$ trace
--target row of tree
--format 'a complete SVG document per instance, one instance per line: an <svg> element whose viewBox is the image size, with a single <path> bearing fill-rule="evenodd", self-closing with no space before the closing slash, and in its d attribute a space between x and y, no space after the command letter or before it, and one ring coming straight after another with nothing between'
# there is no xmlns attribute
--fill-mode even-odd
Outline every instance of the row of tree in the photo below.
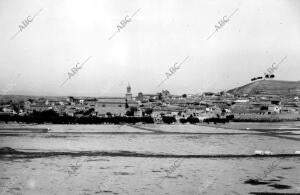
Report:
<svg viewBox="0 0 300 195"><path fill-rule="evenodd" d="M40 124L44 123L63 124L99 124L108 123L115 124L130 123L132 124L141 122L144 123L154 123L154 119L150 116L136 117L120 116L116 116L108 115L108 117L86 116L78 117L74 117L66 115L61 116L53 110L46 111L40 112L35 111L31 114L22 116L18 115L0 115L0 121L7 122L11 121L27 123L36 123ZM181 123L189 123L193 124L198 123L201 121L196 117L191 116L187 118L182 118L178 121ZM223 123L227 122L233 118L226 117L226 119L217 118L205 119L204 122L215 122L213 123L219 122ZM162 122L164 123L171 124L177 122L176 118L172 116L162 116Z"/></svg>
<svg viewBox="0 0 300 195"><path fill-rule="evenodd" d="M274 74L265 74L265 78L270 79L268 78L272 79L276 77L275 76ZM251 81L260 80L264 78L260 76L261 77L255 77L251 79Z"/></svg>
<svg viewBox="0 0 300 195"><path fill-rule="evenodd" d="M131 117L117 116L111 117L113 116L105 117L90 116L74 117L66 115L61 116L56 113L56 112L52 110L48 110L48 111L39 112L35 111L31 114L22 116L18 115L1 115L0 117L0 121L8 122L11 121L27 123L36 123L40 124L44 123L63 124L98 124L109 123L113 124L128 123L136 123L140 122L147 123L154 123L154 122L153 118L149 117Z"/></svg>

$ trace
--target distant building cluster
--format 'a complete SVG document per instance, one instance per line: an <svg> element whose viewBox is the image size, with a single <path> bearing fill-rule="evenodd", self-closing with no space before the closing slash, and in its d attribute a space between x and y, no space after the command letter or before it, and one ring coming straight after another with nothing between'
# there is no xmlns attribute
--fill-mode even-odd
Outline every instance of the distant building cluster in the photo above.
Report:
<svg viewBox="0 0 300 195"><path fill-rule="evenodd" d="M163 116L171 116L177 119L191 117L195 117L202 121L205 119L215 117L225 117L229 115L239 116L245 114L258 116L275 115L299 115L300 111L300 103L298 97L283 97L272 95L249 95L245 94L237 96L226 92L214 93L210 92L206 92L199 94L194 94L172 95L167 89L154 94L149 94L140 92L133 98L130 85L128 85L126 93L124 97L100 97L96 98L86 97L68 97L46 98L30 98L25 100L1 102L0 109L0 115L26 115L35 112L40 112L52 110L62 116L66 115L74 117L91 116L105 117L114 116L149 116L153 117L155 121L160 121Z"/></svg>

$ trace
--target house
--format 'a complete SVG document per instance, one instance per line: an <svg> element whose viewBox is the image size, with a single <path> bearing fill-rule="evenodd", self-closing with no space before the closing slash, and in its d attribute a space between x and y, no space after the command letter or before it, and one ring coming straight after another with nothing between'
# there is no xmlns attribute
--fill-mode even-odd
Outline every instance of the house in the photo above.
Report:
<svg viewBox="0 0 300 195"><path fill-rule="evenodd" d="M9 108L3 108L2 110L3 114L8 114L12 115L17 114L13 109Z"/></svg>
<svg viewBox="0 0 300 195"><path fill-rule="evenodd" d="M212 92L204 92L203 91L202 96L207 97L211 97L216 94Z"/></svg>
<svg viewBox="0 0 300 195"><path fill-rule="evenodd" d="M64 104L64 102L62 101L50 100L46 100L45 102L45 106L46 105L52 106L59 105L63 106Z"/></svg>
<svg viewBox="0 0 300 195"><path fill-rule="evenodd" d="M134 111L134 116L137 117L142 117L143 115L143 113L141 109L139 107L135 113Z"/></svg>
<svg viewBox="0 0 300 195"><path fill-rule="evenodd" d="M268 110L269 112L279 114L281 111L281 107L277 105L272 104L268 106Z"/></svg>
<svg viewBox="0 0 300 195"><path fill-rule="evenodd" d="M76 98L72 96L68 96L70 97L67 97L66 101L70 103L71 105L74 104L79 104L80 99Z"/></svg>
<svg viewBox="0 0 300 195"><path fill-rule="evenodd" d="M67 107L64 112L65 112L66 115L74 117L72 116L74 116L76 111L74 107Z"/></svg>
<svg viewBox="0 0 300 195"><path fill-rule="evenodd" d="M95 104L95 112L99 115L104 115L108 113L109 113L117 115L124 115L126 112L126 100L125 98L115 97L106 97L104 98L98 98L97 102Z"/></svg>
<svg viewBox="0 0 300 195"><path fill-rule="evenodd" d="M141 92L139 92L137 97L135 99L138 101L143 102L144 98L143 97L143 93Z"/></svg>
<svg viewBox="0 0 300 195"><path fill-rule="evenodd" d="M267 112L268 112L269 106L271 103L268 101L260 101L256 102L251 102L237 103L231 106L231 109L233 113L248 113L259 114L263 114Z"/></svg>
<svg viewBox="0 0 300 195"><path fill-rule="evenodd" d="M84 101L85 104L90 106L93 107L94 107L97 101L97 98L86 98Z"/></svg>
<svg viewBox="0 0 300 195"><path fill-rule="evenodd" d="M153 108L152 117L158 117L163 114L163 115L170 116L176 116L180 113L184 112L185 110L184 108L176 106L167 106L163 107L159 106L158 108L158 106Z"/></svg>
<svg viewBox="0 0 300 195"><path fill-rule="evenodd" d="M46 111L52 109L52 106L48 105L44 104L46 103L38 102L34 103L36 104L32 104L26 109L30 112L36 111L41 112Z"/></svg>
<svg viewBox="0 0 300 195"><path fill-rule="evenodd" d="M245 103L249 102L249 99L237 99L239 100L235 100L234 103Z"/></svg>
<svg viewBox="0 0 300 195"><path fill-rule="evenodd" d="M151 101L149 102L154 102L154 100L158 100L159 98L159 94L143 94L143 101L141 102L146 102Z"/></svg>

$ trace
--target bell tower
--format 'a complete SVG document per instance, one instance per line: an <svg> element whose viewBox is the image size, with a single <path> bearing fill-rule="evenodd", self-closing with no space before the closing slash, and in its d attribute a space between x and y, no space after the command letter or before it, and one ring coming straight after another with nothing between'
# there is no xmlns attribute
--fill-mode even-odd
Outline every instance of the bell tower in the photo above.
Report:
<svg viewBox="0 0 300 195"><path fill-rule="evenodd" d="M131 87L129 83L128 84L127 89L126 98L127 102L129 99L131 102L132 98Z"/></svg>

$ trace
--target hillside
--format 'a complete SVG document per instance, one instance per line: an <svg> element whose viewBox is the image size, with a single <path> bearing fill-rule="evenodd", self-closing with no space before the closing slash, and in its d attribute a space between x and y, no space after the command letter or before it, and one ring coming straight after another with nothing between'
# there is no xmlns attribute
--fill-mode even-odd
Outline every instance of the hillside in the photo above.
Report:
<svg viewBox="0 0 300 195"><path fill-rule="evenodd" d="M229 90L228 93L231 93L237 95L247 94L252 95L269 95L290 96L299 96L300 94L300 81L289 81L269 80L258 80L260 81L253 82L243 86Z"/></svg>

